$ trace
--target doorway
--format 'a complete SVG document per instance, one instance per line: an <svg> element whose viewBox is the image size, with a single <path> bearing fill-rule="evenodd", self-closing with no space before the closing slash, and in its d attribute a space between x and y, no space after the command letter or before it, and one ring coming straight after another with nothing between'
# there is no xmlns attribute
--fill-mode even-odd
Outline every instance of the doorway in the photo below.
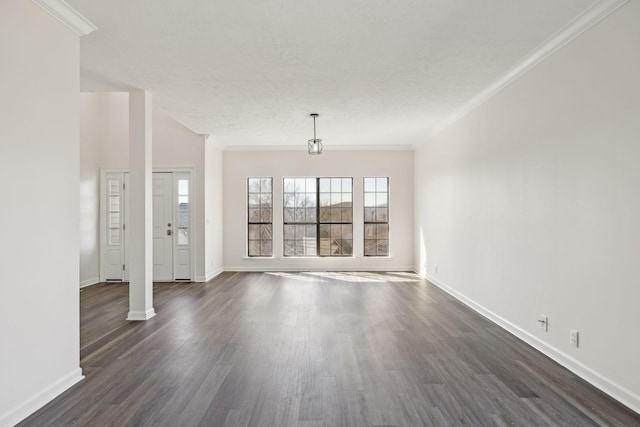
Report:
<svg viewBox="0 0 640 427"><path fill-rule="evenodd" d="M191 225L192 221L191 178L191 171L174 171L170 172L153 172L152 186L153 232L153 280L157 282L169 282L179 280L192 280L192 246ZM127 227L129 202L128 195L129 173L125 171L103 171L102 178L103 208L101 214L101 281L129 281L128 257L128 232Z"/></svg>

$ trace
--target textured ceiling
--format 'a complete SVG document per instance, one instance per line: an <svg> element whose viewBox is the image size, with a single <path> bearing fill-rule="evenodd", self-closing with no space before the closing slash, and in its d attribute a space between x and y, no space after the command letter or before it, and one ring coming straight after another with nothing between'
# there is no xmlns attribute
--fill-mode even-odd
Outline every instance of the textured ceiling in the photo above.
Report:
<svg viewBox="0 0 640 427"><path fill-rule="evenodd" d="M99 29L81 40L81 78L83 91L145 89L154 95L154 107L165 112L198 134L213 134L220 145L304 145L312 135L312 121L307 114L318 112L318 136L327 145L410 145L420 142L436 126L596 1L592 0L314 0L201 0L179 1L133 0L67 0Z"/></svg>

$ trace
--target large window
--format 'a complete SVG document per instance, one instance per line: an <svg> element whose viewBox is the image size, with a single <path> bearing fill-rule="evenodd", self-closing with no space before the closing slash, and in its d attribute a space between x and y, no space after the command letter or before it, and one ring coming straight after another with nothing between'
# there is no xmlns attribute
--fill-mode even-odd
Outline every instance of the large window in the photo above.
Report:
<svg viewBox="0 0 640 427"><path fill-rule="evenodd" d="M283 184L284 256L350 256L353 252L352 221L352 178L333 177L335 178L283 178Z"/></svg>
<svg viewBox="0 0 640 427"><path fill-rule="evenodd" d="M257 257L272 256L272 219L273 215L272 210L272 178L248 178L248 255L251 257Z"/></svg>
<svg viewBox="0 0 640 427"><path fill-rule="evenodd" d="M389 182L388 177L364 178L364 256L389 256Z"/></svg>

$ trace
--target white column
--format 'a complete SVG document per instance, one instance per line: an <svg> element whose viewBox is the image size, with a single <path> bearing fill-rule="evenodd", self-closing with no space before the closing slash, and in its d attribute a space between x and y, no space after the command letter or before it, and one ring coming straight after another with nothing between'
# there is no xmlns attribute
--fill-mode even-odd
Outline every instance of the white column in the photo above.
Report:
<svg viewBox="0 0 640 427"><path fill-rule="evenodd" d="M129 193L129 266L130 270L129 299L129 312L126 320L147 320L155 315L153 304L153 290L152 207L152 96L145 91L130 91L129 96L129 168L130 172Z"/></svg>

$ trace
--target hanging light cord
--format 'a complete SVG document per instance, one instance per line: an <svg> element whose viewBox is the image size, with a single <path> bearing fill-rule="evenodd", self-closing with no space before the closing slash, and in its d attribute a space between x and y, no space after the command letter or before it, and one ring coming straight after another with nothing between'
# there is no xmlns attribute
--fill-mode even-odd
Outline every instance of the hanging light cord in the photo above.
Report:
<svg viewBox="0 0 640 427"><path fill-rule="evenodd" d="M316 134L316 120L317 114L313 114L312 117L313 115L314 127L314 140L316 140L317 139Z"/></svg>

